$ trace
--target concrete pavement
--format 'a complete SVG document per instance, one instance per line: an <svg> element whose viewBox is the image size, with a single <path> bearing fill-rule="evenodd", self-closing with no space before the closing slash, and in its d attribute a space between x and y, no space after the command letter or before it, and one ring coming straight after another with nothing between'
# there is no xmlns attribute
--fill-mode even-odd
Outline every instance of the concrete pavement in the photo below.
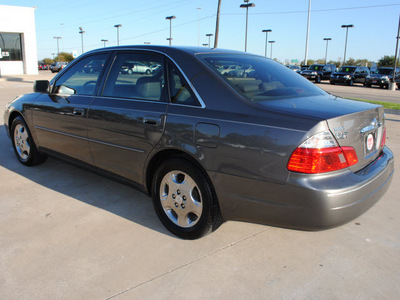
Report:
<svg viewBox="0 0 400 300"><path fill-rule="evenodd" d="M358 219L338 228L317 232L305 232L239 222L226 222L218 230L202 239L194 241L180 240L169 234L157 219L149 198L134 189L52 159L42 165L30 168L22 166L15 157L0 118L0 299L241 299L397 299L400 294L400 233L399 202L400 180L397 170L390 189L376 205ZM2 81L0 85L0 115L3 116L4 107L15 95L31 91L32 84L28 82ZM400 116L387 114L387 144L396 156L395 168L399 170L400 144Z"/></svg>

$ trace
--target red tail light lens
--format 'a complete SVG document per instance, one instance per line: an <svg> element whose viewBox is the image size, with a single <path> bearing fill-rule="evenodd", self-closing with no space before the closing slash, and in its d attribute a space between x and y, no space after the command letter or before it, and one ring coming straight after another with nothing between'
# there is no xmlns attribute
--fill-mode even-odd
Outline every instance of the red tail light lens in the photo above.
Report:
<svg viewBox="0 0 400 300"><path fill-rule="evenodd" d="M307 140L294 151L291 156L288 163L287 168L290 171L302 173L313 174L335 171L349 167L358 163L358 159L354 148L350 147L339 147L336 142L330 134L325 133L314 136ZM320 138L323 134L324 144L329 145L336 145L333 147L313 147L313 143L316 146L321 146Z"/></svg>
<svg viewBox="0 0 400 300"><path fill-rule="evenodd" d="M386 127L384 127L384 129L383 133L380 147L383 148L385 146L386 138Z"/></svg>

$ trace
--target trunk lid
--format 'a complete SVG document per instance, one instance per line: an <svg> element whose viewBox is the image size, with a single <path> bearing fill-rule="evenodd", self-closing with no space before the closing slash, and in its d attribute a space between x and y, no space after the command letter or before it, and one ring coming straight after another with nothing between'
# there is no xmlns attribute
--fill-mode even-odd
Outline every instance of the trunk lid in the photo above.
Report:
<svg viewBox="0 0 400 300"><path fill-rule="evenodd" d="M381 144L385 129L384 108L380 106L375 106L377 107L366 110L329 119L327 121L329 128L340 146L343 147L349 146L355 149L358 159L358 163L350 168L353 172L355 172L363 168L377 158L380 154L382 149Z"/></svg>

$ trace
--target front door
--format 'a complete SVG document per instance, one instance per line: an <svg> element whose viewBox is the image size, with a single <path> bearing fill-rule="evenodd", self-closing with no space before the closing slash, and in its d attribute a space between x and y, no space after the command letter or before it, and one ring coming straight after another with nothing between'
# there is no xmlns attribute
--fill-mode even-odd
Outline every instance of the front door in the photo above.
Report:
<svg viewBox="0 0 400 300"><path fill-rule="evenodd" d="M50 94L43 94L35 100L33 111L33 118L35 126L35 130L39 146L91 164L93 163L90 152L87 139L87 115L89 105L95 96L103 69L108 55L106 54L100 54L87 57L75 64L64 73L55 81ZM88 65L95 65L98 67L89 69Z"/></svg>

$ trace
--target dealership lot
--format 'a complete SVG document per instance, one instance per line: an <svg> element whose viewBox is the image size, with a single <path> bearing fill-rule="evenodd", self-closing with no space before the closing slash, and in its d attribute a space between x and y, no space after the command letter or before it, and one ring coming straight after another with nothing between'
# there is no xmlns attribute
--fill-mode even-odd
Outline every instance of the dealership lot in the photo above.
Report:
<svg viewBox="0 0 400 300"><path fill-rule="evenodd" d="M1 116L0 135L0 267L0 299L60 298L117 299L175 298L180 299L212 298L301 299L396 299L400 293L398 279L400 275L400 228L399 209L400 179L396 171L391 187L382 199L364 215L341 227L321 232L305 232L237 222L225 222L217 231L200 240L184 241L172 236L158 221L149 198L136 190L50 158L45 164L29 169L18 163L5 132ZM366 98L362 93L388 101L399 102L400 91L391 91L372 88L339 86L322 83L321 87L333 93L356 93L352 98ZM5 104L17 95L31 91L34 77L0 81L0 113L2 117ZM395 167L399 169L400 145L400 115L387 114L388 145L396 156ZM39 78L51 78L50 72L41 72Z"/></svg>

